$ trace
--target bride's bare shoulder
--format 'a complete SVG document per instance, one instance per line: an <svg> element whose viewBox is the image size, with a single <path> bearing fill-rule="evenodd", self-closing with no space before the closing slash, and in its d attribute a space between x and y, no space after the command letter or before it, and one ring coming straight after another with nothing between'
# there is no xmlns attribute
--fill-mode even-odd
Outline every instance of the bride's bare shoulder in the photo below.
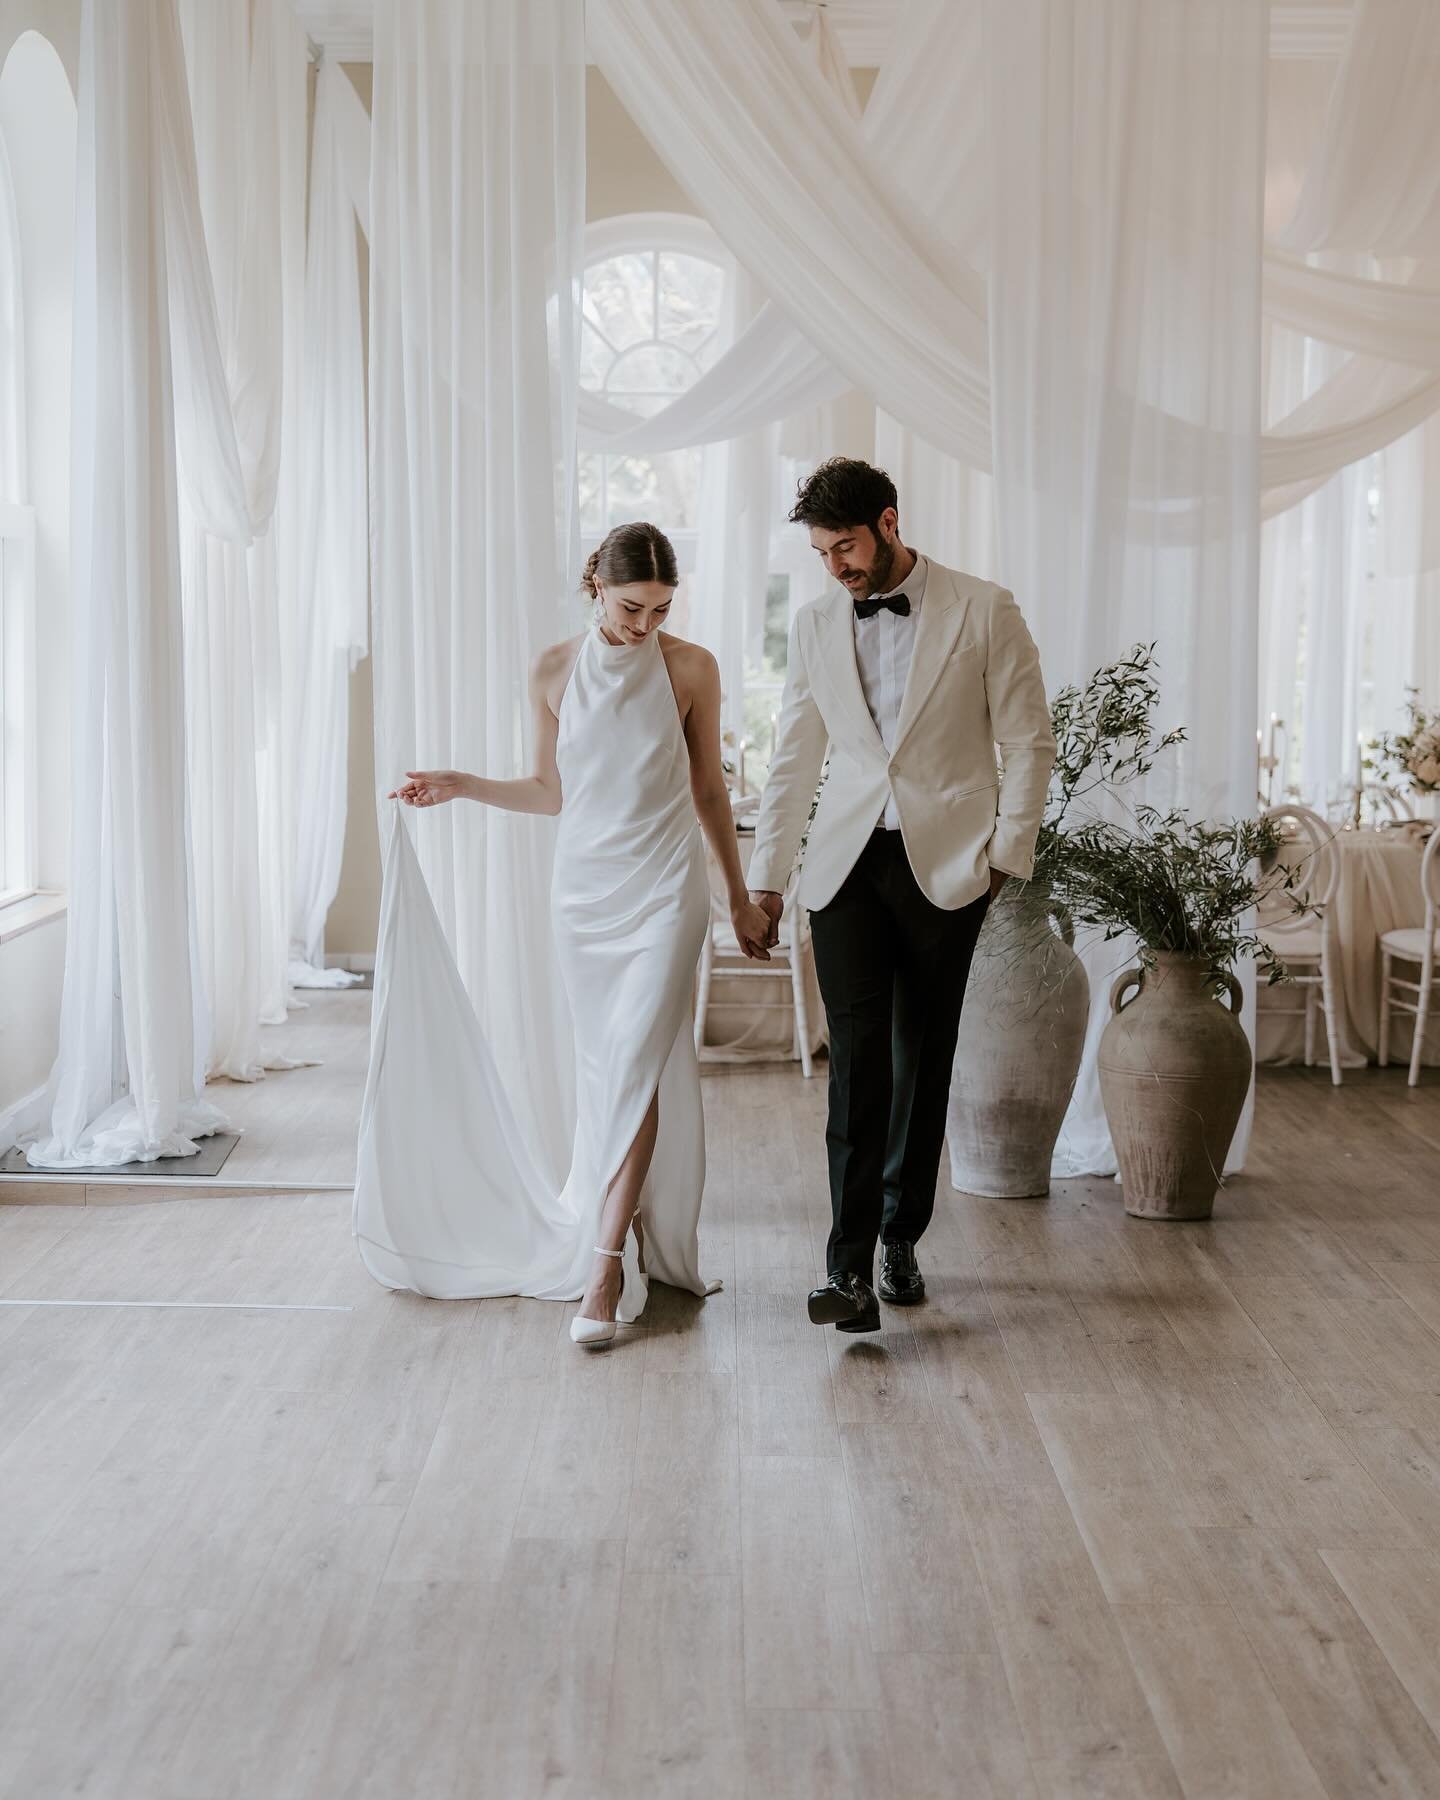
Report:
<svg viewBox="0 0 1440 1800"><path fill-rule="evenodd" d="M584 634L580 633L560 643L553 644L539 652L532 665L531 674L532 689L542 692L554 705L563 691L575 662Z"/></svg>
<svg viewBox="0 0 1440 1800"><path fill-rule="evenodd" d="M660 636L662 652L673 672L694 679L703 679L712 670L718 671L718 664L713 654L701 644L661 631Z"/></svg>

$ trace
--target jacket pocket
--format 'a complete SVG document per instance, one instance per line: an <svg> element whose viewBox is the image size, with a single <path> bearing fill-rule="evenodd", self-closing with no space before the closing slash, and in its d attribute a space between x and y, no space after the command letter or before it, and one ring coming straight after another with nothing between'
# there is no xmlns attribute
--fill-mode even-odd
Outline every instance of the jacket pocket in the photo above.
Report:
<svg viewBox="0 0 1440 1800"><path fill-rule="evenodd" d="M962 802L973 801L978 795L987 794L993 799L998 798L998 783L993 780L959 788L942 790L942 800L947 804L958 804Z"/></svg>

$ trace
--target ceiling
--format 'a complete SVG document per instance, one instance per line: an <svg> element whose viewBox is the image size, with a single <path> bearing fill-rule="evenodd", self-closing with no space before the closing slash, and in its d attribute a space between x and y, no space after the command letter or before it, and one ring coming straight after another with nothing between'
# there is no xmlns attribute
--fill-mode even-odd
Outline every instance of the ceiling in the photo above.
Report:
<svg viewBox="0 0 1440 1800"><path fill-rule="evenodd" d="M1339 56L1344 44L1354 0L1272 0L1271 35L1273 54L1298 58ZM904 0L778 0L797 21L806 18L816 4L824 4L850 63L856 67L882 67L888 42ZM342 61L370 61L372 53L372 0L290 0L312 43Z"/></svg>

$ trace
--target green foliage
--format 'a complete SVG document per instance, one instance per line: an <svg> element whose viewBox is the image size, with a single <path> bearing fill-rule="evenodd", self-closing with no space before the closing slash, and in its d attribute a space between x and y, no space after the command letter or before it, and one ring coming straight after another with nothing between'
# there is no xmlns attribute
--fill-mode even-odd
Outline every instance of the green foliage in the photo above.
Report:
<svg viewBox="0 0 1440 1800"><path fill-rule="evenodd" d="M1184 954L1204 962L1216 980L1242 958L1257 957L1265 966L1271 983L1286 978L1284 969L1261 938L1243 922L1273 882L1259 873L1263 866L1277 867L1283 837L1273 821L1250 820L1215 823L1194 821L1179 810L1140 805L1127 827L1098 819L1080 825L1068 836L1063 879L1063 897L1078 922L1102 928L1106 940L1128 933L1140 940L1143 961L1153 963L1158 953ZM1294 882L1289 873L1280 877L1283 884Z"/></svg>
<svg viewBox="0 0 1440 1800"><path fill-rule="evenodd" d="M1034 882L1046 889L1063 880L1073 830L1088 814L1090 797L1099 789L1109 793L1149 773L1162 752L1185 740L1184 727L1157 736L1153 717L1160 695L1153 644L1136 643L1128 655L1098 669L1082 687L1069 686L1058 691L1050 707L1057 748L1056 761L1036 848Z"/></svg>
<svg viewBox="0 0 1440 1800"><path fill-rule="evenodd" d="M1277 870L1281 836L1273 824L1259 821L1196 822L1179 810L1124 803L1123 788L1149 774L1162 754L1186 739L1183 726L1160 734L1153 719L1161 695L1153 644L1137 643L1127 655L1097 670L1084 685L1059 690L1051 708L1058 753L1038 839L1032 888L1035 906L1066 909L1077 925L1099 928L1107 941L1128 933L1139 940L1144 961L1166 951L1202 959L1216 979L1244 956L1259 956L1272 982L1286 978L1283 966L1244 921L1263 891L1294 886L1294 874ZM1126 805L1124 823L1096 811L1096 796Z"/></svg>

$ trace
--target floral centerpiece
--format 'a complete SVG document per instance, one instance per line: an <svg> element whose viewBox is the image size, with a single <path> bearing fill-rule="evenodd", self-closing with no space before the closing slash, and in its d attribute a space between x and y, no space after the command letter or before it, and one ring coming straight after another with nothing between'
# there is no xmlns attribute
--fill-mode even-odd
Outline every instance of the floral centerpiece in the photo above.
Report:
<svg viewBox="0 0 1440 1800"><path fill-rule="evenodd" d="M1366 766L1375 769L1384 781L1408 784L1414 793L1429 795L1440 793L1440 711L1431 711L1421 705L1418 690L1407 690L1406 708L1407 724L1401 732L1381 734L1369 744Z"/></svg>

